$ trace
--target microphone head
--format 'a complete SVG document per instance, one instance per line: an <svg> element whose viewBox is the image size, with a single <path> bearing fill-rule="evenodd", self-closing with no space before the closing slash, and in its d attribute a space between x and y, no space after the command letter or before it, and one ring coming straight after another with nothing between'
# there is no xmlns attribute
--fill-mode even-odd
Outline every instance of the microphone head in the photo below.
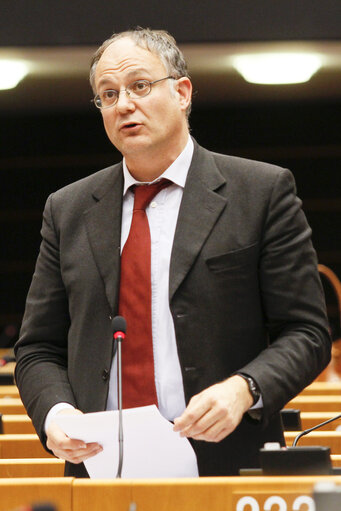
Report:
<svg viewBox="0 0 341 511"><path fill-rule="evenodd" d="M124 317L120 316L115 316L112 321L112 330L114 335L117 332L121 332L125 334L126 332L126 321Z"/></svg>
<svg viewBox="0 0 341 511"><path fill-rule="evenodd" d="M56 507L52 504L48 503L40 503L38 504L34 504L33 503L32 508L27 508L33 511L56 511Z"/></svg>

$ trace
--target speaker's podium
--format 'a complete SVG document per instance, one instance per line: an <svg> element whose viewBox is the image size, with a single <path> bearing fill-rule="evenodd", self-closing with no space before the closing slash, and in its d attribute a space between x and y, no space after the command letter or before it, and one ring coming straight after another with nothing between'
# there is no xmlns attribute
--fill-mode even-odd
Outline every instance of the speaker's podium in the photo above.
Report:
<svg viewBox="0 0 341 511"><path fill-rule="evenodd" d="M90 480L78 479L73 482L73 511L83 511L88 508L94 511L126 511L130 510L153 511L157 510L168 511L270 511L334 511L333 508L315 508L313 497L315 485L322 482L341 486L341 476L262 476L206 477L193 479L125 480Z"/></svg>

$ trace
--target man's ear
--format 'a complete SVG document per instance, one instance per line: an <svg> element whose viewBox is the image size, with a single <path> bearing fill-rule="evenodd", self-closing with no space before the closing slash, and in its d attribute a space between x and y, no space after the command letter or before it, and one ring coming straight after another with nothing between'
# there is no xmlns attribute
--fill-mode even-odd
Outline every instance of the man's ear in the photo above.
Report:
<svg viewBox="0 0 341 511"><path fill-rule="evenodd" d="M192 84L189 78L185 77L183 77L177 80L177 82L176 89L179 95L180 105L181 105L181 109L185 111L188 107L191 101L192 95Z"/></svg>

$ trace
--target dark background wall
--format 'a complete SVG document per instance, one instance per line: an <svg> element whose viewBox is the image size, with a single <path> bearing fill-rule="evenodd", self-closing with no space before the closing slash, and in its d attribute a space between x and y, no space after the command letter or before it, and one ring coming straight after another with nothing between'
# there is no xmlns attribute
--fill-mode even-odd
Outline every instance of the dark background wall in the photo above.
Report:
<svg viewBox="0 0 341 511"><path fill-rule="evenodd" d="M168 29L182 42L300 39L341 39L341 19L340 2L294 1L259 2L255 0L234 2L204 1L173 2L169 5L152 2L131 1L126 5L116 2L17 2L15 11L12 2L1 0L1 15L0 46L87 44L98 44L113 31L139 25ZM98 111L84 111L54 110L51 106L51 111L37 112L0 112L0 157L1 187L0 222L2 238L0 249L0 332L9 324L19 325L40 242L41 213L48 194L65 185L119 160L120 156L106 138ZM319 100L254 102L251 96L249 101L241 103L232 102L206 105L195 100L191 119L192 135L203 145L212 150L275 163L290 168L294 174L306 214L313 230L313 239L320 261L329 266L341 277L341 128L341 101L334 98ZM334 336L340 335L335 301L328 287L326 287ZM0 342L5 342L4 334Z"/></svg>
<svg viewBox="0 0 341 511"><path fill-rule="evenodd" d="M341 5L339 0L173 0L169 2L162 2L158 0L129 0L125 3L115 0L97 0L96 2L88 0L48 0L1 0L0 46L33 45L97 44L114 31L121 31L138 25L166 29L172 33L179 42L200 42L274 40L339 39L341 31Z"/></svg>

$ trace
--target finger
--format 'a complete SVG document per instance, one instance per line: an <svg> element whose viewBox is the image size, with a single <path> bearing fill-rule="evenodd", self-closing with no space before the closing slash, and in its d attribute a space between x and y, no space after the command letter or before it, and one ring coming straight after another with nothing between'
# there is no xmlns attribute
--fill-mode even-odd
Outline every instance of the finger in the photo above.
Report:
<svg viewBox="0 0 341 511"><path fill-rule="evenodd" d="M70 450L56 449L55 454L58 457L72 463L79 463L97 454L103 450L102 446L96 443L88 444L86 449L74 450Z"/></svg>
<svg viewBox="0 0 341 511"><path fill-rule="evenodd" d="M192 426L194 424L206 414L210 410L210 406L209 401L199 395L192 397L186 409L182 415L174 420L174 431L181 431Z"/></svg>
<svg viewBox="0 0 341 511"><path fill-rule="evenodd" d="M226 410L215 409L211 409L202 416L199 420L192 424L184 428L181 432L181 436L187 436L194 437L194 435L199 435L204 433L212 428L212 427L217 428L217 423L221 422L225 418Z"/></svg>
<svg viewBox="0 0 341 511"><path fill-rule="evenodd" d="M47 441L47 447L54 452L57 450L77 450L86 449L86 443L80 440L71 439L60 430L53 431L49 431Z"/></svg>
<svg viewBox="0 0 341 511"><path fill-rule="evenodd" d="M228 436L233 430L233 428L226 428L221 426L214 429L210 429L206 431L201 434L192 436L191 438L195 440L199 440L209 442L213 442L217 443L219 442Z"/></svg>
<svg viewBox="0 0 341 511"><path fill-rule="evenodd" d="M77 439L73 439L69 438L57 424L51 422L51 423L47 431L47 441L56 445L60 445L64 448L72 447L70 448L79 448L86 447L86 443L84 441Z"/></svg>

